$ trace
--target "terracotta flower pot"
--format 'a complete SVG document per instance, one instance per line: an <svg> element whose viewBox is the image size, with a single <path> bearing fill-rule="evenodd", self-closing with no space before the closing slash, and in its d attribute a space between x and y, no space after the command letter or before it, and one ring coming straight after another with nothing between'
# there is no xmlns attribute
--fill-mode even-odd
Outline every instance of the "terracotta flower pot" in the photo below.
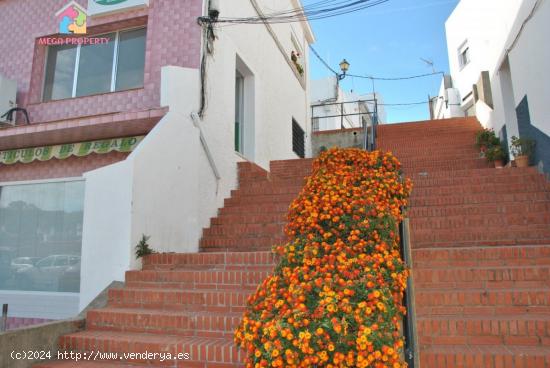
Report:
<svg viewBox="0 0 550 368"><path fill-rule="evenodd" d="M495 168L503 168L504 166L503 160L495 160L494 162Z"/></svg>
<svg viewBox="0 0 550 368"><path fill-rule="evenodd" d="M519 156L515 158L516 167L522 168L524 167L528 167L529 165L529 156L523 155L525 156Z"/></svg>

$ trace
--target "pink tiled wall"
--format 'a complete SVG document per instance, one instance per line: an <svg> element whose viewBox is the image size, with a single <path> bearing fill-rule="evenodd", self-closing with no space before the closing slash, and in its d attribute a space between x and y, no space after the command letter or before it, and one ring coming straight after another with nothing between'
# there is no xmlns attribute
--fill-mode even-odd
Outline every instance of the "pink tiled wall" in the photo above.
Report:
<svg viewBox="0 0 550 368"><path fill-rule="evenodd" d="M99 32L105 29L124 28L133 23L146 22L148 28L144 88L135 90L42 103L39 101L42 87L45 47L36 45L37 38L57 34L57 25L55 14L58 10L69 2L69 0L1 0L0 5L0 73L18 82L18 105L28 108L32 123L52 121L115 112L150 109L160 106L160 72L162 66L169 65L198 68L200 61L201 30L196 21L202 10L202 0L150 0L150 8L116 14L91 20L88 26L92 32ZM77 0L82 6L87 7L87 0Z"/></svg>
<svg viewBox="0 0 550 368"><path fill-rule="evenodd" d="M58 178L79 177L86 172L124 160L129 155L126 153L113 152L106 154L93 154L83 157L72 157L62 160L53 159L45 162L35 161L31 163L25 164L20 163L11 165L4 165L0 166L0 182L25 181L31 180L54 179Z"/></svg>

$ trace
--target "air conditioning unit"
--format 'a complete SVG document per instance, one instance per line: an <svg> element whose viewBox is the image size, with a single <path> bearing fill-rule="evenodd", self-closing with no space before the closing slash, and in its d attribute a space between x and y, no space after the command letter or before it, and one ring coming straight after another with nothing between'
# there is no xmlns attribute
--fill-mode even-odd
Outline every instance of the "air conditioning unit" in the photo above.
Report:
<svg viewBox="0 0 550 368"><path fill-rule="evenodd" d="M13 116L14 121L8 121L5 115L9 110L16 107L17 82L0 75L0 125L4 126L7 125L15 125L15 113Z"/></svg>

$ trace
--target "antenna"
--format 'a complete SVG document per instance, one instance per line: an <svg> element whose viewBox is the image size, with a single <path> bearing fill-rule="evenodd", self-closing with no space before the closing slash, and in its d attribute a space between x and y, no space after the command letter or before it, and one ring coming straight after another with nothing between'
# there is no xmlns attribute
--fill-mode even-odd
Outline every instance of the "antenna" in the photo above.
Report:
<svg viewBox="0 0 550 368"><path fill-rule="evenodd" d="M431 59L425 59L421 57L420 58L423 62L427 64L427 66L432 68L433 73L437 73L436 72L433 60Z"/></svg>

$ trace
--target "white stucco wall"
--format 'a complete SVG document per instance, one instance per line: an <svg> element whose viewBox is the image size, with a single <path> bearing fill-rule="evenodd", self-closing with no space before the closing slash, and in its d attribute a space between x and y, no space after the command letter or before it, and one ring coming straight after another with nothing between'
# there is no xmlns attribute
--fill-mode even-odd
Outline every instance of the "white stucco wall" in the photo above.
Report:
<svg viewBox="0 0 550 368"><path fill-rule="evenodd" d="M478 82L481 71L488 71L495 70L498 58L502 51L507 38L513 26L519 7L524 0L506 0L505 4L500 0L461 0L445 24L447 39L450 72L453 78L454 87L458 89L463 99L472 89L472 85ZM466 41L470 48L471 62L462 68L459 62L459 49Z"/></svg>
<svg viewBox="0 0 550 368"><path fill-rule="evenodd" d="M169 113L163 118L125 162L87 174L86 226L83 256L82 289L80 307L84 308L96 295L114 280L122 281L124 276L120 262L127 268L138 268L139 264L133 255L135 246L143 234L151 236L150 244L155 250L165 252L196 252L203 228L208 227L210 218L215 216L223 201L237 185L237 162L248 159L267 169L271 160L298 158L292 150L292 118L296 120L306 132L306 154L310 155L310 136L308 82L308 43L313 40L309 28L299 24L278 24L271 27L277 42L264 24L223 27L216 29L215 53L208 57L206 78L207 104L203 118L192 120L191 115L199 110L200 83L199 70L165 66L162 71L161 105L169 107ZM255 124L245 139L244 157L234 151L235 97L235 80L237 68L245 77L245 109L249 123ZM250 0L236 0L229 3L221 2L221 17L257 15ZM299 79L288 60L298 44L306 74ZM296 0L275 1L261 0L262 8L266 13L282 7L297 7ZM124 220L101 218L107 204L120 212L129 211ZM102 260L100 255L115 247L119 260ZM201 140L201 132L220 177L216 177ZM127 184L124 195L118 195L116 189ZM94 196L104 198L97 204L92 204ZM113 226L119 227L119 233L113 236ZM106 188L112 188L112 194L105 194ZM130 182L120 179L121 175L127 177Z"/></svg>
<svg viewBox="0 0 550 368"><path fill-rule="evenodd" d="M213 146L220 150L219 154L224 162L219 166L228 168L221 176L232 175L236 180L234 168L229 164L240 159L229 142L234 142L235 82L235 73L238 58L244 63L253 76L255 93L254 99L255 107L253 119L255 127L254 132L254 151L252 155L247 154L245 149L245 157L267 169L271 160L297 158L292 149L292 118L296 119L306 133L308 141L310 136L307 84L309 71L307 68L309 56L305 31L300 23L292 24L271 24L273 31L284 52L280 50L266 26L262 24L252 25L244 24L218 27L216 31L215 52L208 62L208 76L215 76L208 79L208 105L203 122L205 135L213 140ZM221 2L220 17L258 16L250 0L234 0L230 2ZM296 50L293 37L302 49L302 63L305 69L302 85L288 62L291 52ZM265 14L295 6L291 0L265 1L258 1Z"/></svg>
<svg viewBox="0 0 550 368"><path fill-rule="evenodd" d="M200 145L199 132L189 116L199 108L199 70L165 66L162 70L161 103L171 109L135 150L125 161L90 172L86 174L86 190L82 258L80 310L84 308L106 287L113 281L124 281L125 270L138 268L141 264L134 257L134 247L144 234L150 236L151 247L160 252L196 252L201 232L199 210L200 203L199 182Z"/></svg>
<svg viewBox="0 0 550 368"><path fill-rule="evenodd" d="M546 0L541 2L540 7L524 29L514 48L510 51L509 58L512 77L514 97L516 103L520 103L524 96L528 95L531 124L550 136L550 75L548 69L550 62L550 2ZM519 19L525 19L531 10L533 1L527 1L520 14ZM516 29L520 25L516 23Z"/></svg>
<svg viewBox="0 0 550 368"><path fill-rule="evenodd" d="M548 0L541 0L539 6L530 19L528 19L538 0L508 0L505 4L497 0L487 0L482 2L475 0L462 0L446 23L450 68L455 86L459 89L461 98L465 98L479 78L482 71L489 71L493 101L493 109L480 100L476 104L476 115L483 126L500 131L506 125L509 141L513 135L518 135L518 129L515 108L527 94L532 124L546 134L550 134L550 107L548 103L550 96L550 77L546 71L550 54L549 42L550 28L550 6ZM458 49L465 40L469 43L471 54L471 62L462 69L459 64Z"/></svg>
<svg viewBox="0 0 550 368"><path fill-rule="evenodd" d="M133 167L129 161L122 162L89 172L84 175L86 182L82 243L80 310L84 309L99 293L113 281L123 281L125 272L129 268L132 256L130 247L131 237L132 187Z"/></svg>

